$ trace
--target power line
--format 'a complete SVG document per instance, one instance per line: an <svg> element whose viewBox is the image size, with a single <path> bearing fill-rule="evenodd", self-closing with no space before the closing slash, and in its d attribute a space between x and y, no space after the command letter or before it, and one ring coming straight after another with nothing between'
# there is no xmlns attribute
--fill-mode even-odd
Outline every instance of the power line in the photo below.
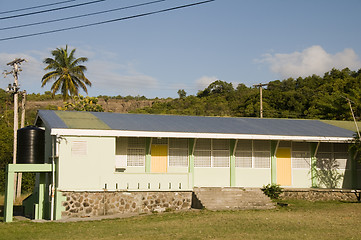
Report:
<svg viewBox="0 0 361 240"><path fill-rule="evenodd" d="M3 20L8 19L21 17L38 14L55 11L71 8L87 5L96 3L105 1L107 0L96 0L94 1L77 4L61 7L45 10L34 12L27 13L16 15L9 16L5 17L1 17L0 20Z"/></svg>
<svg viewBox="0 0 361 240"><path fill-rule="evenodd" d="M152 15L165 12L179 9L183 8L190 7L215 1L216 0L205 0L207 1L203 1L195 3L169 8L156 11L149 12L141 14L129 16L105 21L88 24L75 26L71 27L53 30L41 32L22 35L4 38L1 38L0 41L4 41L22 38L34 36L42 35L59 32L77 29L82 28L99 25L109 23L125 20L141 17L146 16Z"/></svg>
<svg viewBox="0 0 361 240"><path fill-rule="evenodd" d="M156 1L149 2L133 5L107 10L91 13L80 15L68 17L57 19L45 21L38 22L20 25L12 26L8 27L0 28L0 32L2 30L6 30L19 28L32 26L56 22L79 18L102 14L111 12L116 11L128 9L143 6L153 4L166 1L167 0L158 0Z"/></svg>
<svg viewBox="0 0 361 240"><path fill-rule="evenodd" d="M0 12L0 14L4 14L9 13L21 11L30 10L32 9L45 7L61 4L63 4L68 2L77 1L75 0L66 0L68 1L64 1L48 4L40 5L31 7L23 8L19 9L11 10Z"/></svg>

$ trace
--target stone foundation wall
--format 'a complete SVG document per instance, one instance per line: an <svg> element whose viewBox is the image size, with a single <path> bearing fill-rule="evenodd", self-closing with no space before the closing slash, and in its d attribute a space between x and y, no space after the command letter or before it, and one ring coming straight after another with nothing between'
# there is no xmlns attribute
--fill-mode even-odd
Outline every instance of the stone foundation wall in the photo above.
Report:
<svg viewBox="0 0 361 240"><path fill-rule="evenodd" d="M334 200L339 201L358 201L357 197L354 190L332 189L283 189L283 192L280 197L285 200L292 199L299 199L311 201L330 201ZM360 195L360 192L356 194Z"/></svg>
<svg viewBox="0 0 361 240"><path fill-rule="evenodd" d="M112 192L108 192L63 192L63 196L67 199L62 203L66 210L62 212L62 216L73 217L99 216L104 215L111 215L121 213L134 213L161 212L171 210L189 209L191 207L192 197L192 192Z"/></svg>

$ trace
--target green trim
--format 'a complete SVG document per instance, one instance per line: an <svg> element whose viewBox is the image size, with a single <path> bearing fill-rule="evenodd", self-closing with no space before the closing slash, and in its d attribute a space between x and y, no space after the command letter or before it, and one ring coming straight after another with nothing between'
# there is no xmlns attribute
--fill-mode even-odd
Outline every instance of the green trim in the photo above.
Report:
<svg viewBox="0 0 361 240"><path fill-rule="evenodd" d="M54 204L54 220L58 220L62 218L62 211L65 211L65 207L63 206L63 202L66 201L66 197L64 196L63 196L62 192L58 191L58 186L59 180L58 182L59 176L59 158L55 158L54 160L56 172L55 170L55 183ZM50 207L51 209L51 206Z"/></svg>
<svg viewBox="0 0 361 240"><path fill-rule="evenodd" d="M189 186L192 188L194 187L194 155L195 139L188 139L189 158L189 164L188 171L191 175L190 182Z"/></svg>
<svg viewBox="0 0 361 240"><path fill-rule="evenodd" d="M15 184L14 186L14 181L15 173L12 171L7 171L9 170L9 166L10 165L6 166L6 184L5 197L4 216L4 221L7 222L12 222L13 218L13 206L14 190Z"/></svg>
<svg viewBox="0 0 361 240"><path fill-rule="evenodd" d="M63 207L63 202L66 201L66 197L64 196L63 196L62 192L56 190L55 193L55 207L54 212L55 210L54 216L54 220L58 220L62 218L62 211L66 210L65 209L64 205Z"/></svg>
<svg viewBox="0 0 361 240"><path fill-rule="evenodd" d="M145 172L148 173L151 171L151 142L152 142L150 137L148 138L146 138L146 148L145 165Z"/></svg>
<svg viewBox="0 0 361 240"><path fill-rule="evenodd" d="M6 167L6 188L5 195L4 218L4 222L12 222L13 218L13 209L14 187L14 182L15 172L36 172L40 175L39 179L38 192L35 191L36 196L31 196L35 199L34 203L35 207L35 211L34 215L35 219L44 219L45 213L46 187L46 183L47 173L52 172L52 164L8 164Z"/></svg>
<svg viewBox="0 0 361 240"><path fill-rule="evenodd" d="M52 164L8 164L8 171L11 172L51 172L52 170Z"/></svg>
<svg viewBox="0 0 361 240"><path fill-rule="evenodd" d="M236 186L236 182L235 167L235 151L237 140L233 139L231 139L230 142L230 186L232 187Z"/></svg>
<svg viewBox="0 0 361 240"><path fill-rule="evenodd" d="M276 150L278 142L279 141L271 141L271 184L277 184L277 165Z"/></svg>
<svg viewBox="0 0 361 240"><path fill-rule="evenodd" d="M98 118L90 112L86 112L62 111L55 111L56 115L66 124L68 128L81 129L98 129L105 130L103 129L109 130L111 129L107 124Z"/></svg>
<svg viewBox="0 0 361 240"><path fill-rule="evenodd" d="M311 176L311 187L315 188L316 187L317 187L316 170L316 160L317 162L316 154L316 150L318 143L310 143L311 157L311 170L310 168Z"/></svg>
<svg viewBox="0 0 361 240"><path fill-rule="evenodd" d="M40 174L39 179L38 199L38 203L37 201L38 207L38 211L35 212L35 219L44 219L45 215L44 208L45 201L46 187L46 173L38 173Z"/></svg>

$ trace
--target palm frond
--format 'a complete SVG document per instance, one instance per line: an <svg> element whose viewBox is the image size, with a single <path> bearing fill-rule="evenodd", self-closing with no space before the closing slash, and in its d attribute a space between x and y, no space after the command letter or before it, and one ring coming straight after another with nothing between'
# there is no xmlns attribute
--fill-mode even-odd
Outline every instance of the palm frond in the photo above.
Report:
<svg viewBox="0 0 361 240"><path fill-rule="evenodd" d="M53 95L60 90L64 100L66 100L70 97L77 96L79 93L79 88L80 88L87 93L87 86L91 86L91 82L85 77L84 72L88 69L83 65L80 64L89 60L85 57L75 58L76 49L72 49L69 53L68 48L66 44L65 48L57 48L51 52L53 58L47 58L43 61L46 65L45 70L53 70L45 74L42 79L42 87L46 85L50 81L55 80L51 88Z"/></svg>

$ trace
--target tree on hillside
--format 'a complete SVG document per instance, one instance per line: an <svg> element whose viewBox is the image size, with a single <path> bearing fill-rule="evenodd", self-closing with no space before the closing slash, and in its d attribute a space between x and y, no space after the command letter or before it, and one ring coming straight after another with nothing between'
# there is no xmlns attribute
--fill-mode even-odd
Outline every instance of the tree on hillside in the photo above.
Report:
<svg viewBox="0 0 361 240"><path fill-rule="evenodd" d="M185 98L187 94L185 90L183 89L179 89L177 92L178 95L180 99L184 99Z"/></svg>
<svg viewBox="0 0 361 240"><path fill-rule="evenodd" d="M75 58L74 54L75 54L76 49L69 51L67 46L64 48L58 48L51 52L54 58L46 58L43 62L48 65L44 68L50 71L43 76L42 81L42 88L50 81L54 80L51 90L54 97L56 92L60 91L62 95L64 101L71 97L78 96L79 88L83 89L87 93L87 86L91 86L91 82L85 77L84 73L87 69L87 67L81 64L89 59L85 57Z"/></svg>
<svg viewBox="0 0 361 240"><path fill-rule="evenodd" d="M296 79L292 78L281 80L270 81L267 88L263 90L263 112L265 117L270 118L295 118L318 119L353 120L350 111L347 99L351 100L354 113L357 119L361 119L361 70L355 71L346 68L342 70L333 69L322 77L316 75L312 75L304 78L300 77ZM182 89L178 91L179 98L167 101L159 101L156 99L152 106L134 111L140 113L163 114L225 116L248 117L259 117L260 102L258 89L253 87L248 87L244 84L239 84L235 89L232 84L221 80L217 80L204 89L199 91L196 95L183 95Z"/></svg>
<svg viewBox="0 0 361 240"><path fill-rule="evenodd" d="M232 83L228 83L224 81L219 80L217 80L213 82L204 90L202 91L199 91L197 94L198 97L206 97L212 95L222 95L227 96L233 93L234 91L234 89Z"/></svg>
<svg viewBox="0 0 361 240"><path fill-rule="evenodd" d="M76 96L75 96L72 103L66 102L65 101L65 106L61 109L67 111L67 110L72 111L81 111L100 112L104 112L104 111L103 107L99 104L98 103L98 98L94 97L87 97L89 96L84 97L82 95Z"/></svg>

